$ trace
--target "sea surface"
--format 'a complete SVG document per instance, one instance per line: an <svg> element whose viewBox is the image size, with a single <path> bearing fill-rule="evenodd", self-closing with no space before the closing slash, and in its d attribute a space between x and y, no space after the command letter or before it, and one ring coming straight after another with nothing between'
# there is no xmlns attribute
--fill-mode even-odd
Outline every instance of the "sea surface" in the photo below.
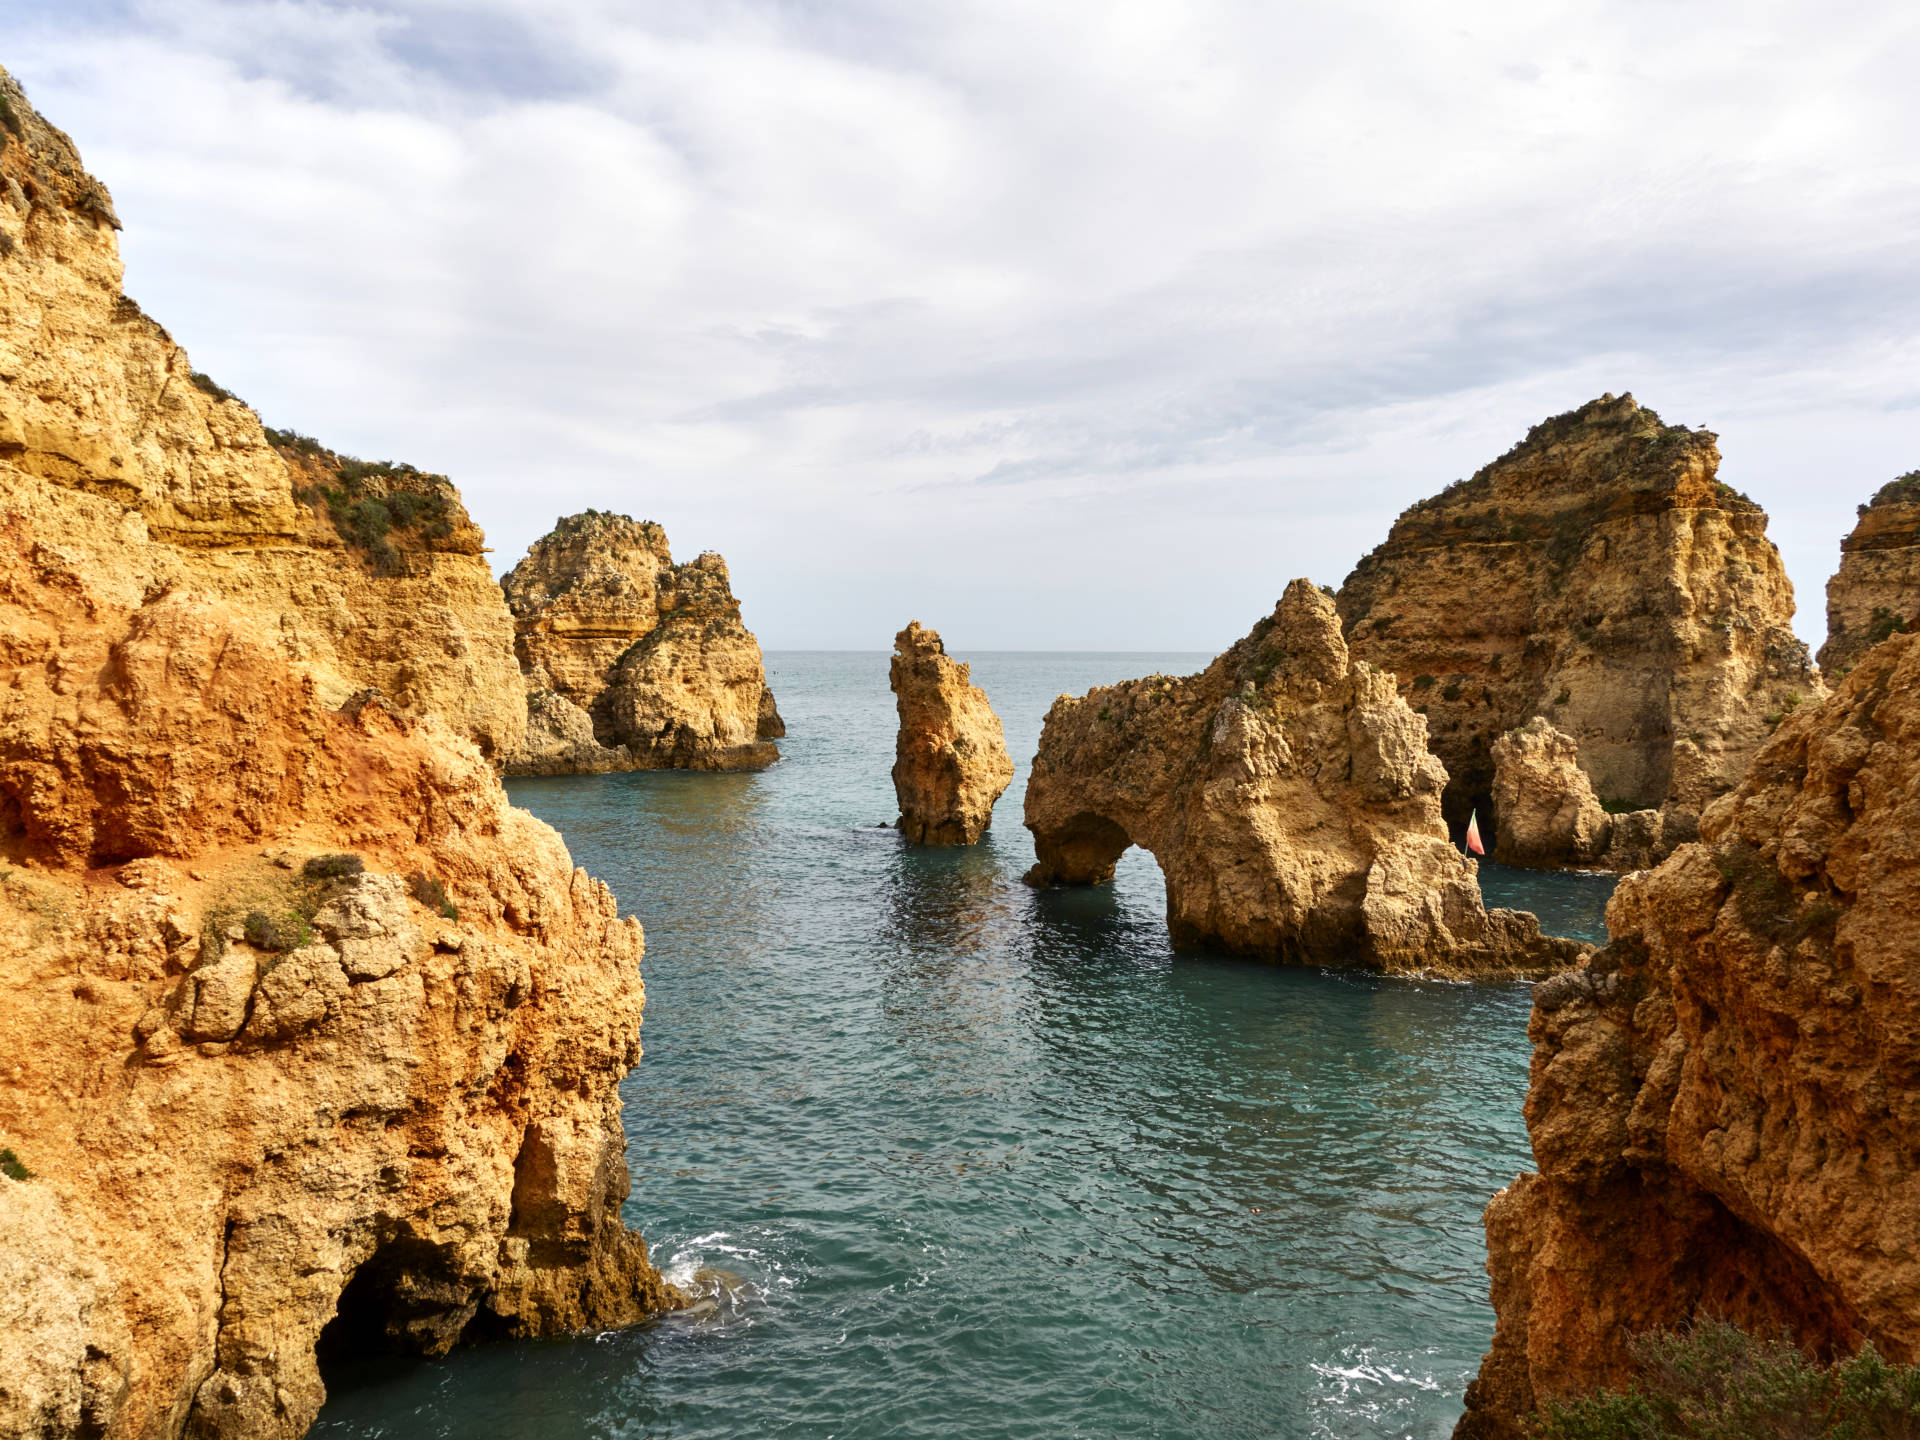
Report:
<svg viewBox="0 0 1920 1440"><path fill-rule="evenodd" d="M891 831L894 714L883 653L772 653L769 674L790 731L780 764L759 776L676 773L514 780L513 798L550 822L647 928L645 1060L622 1087L634 1191L625 1211L666 1272L704 1294L700 1309L629 1333L464 1350L441 1362L386 1361L330 1372L331 1398L313 1434L333 1440L571 1440L575 1437L965 1437L1445 1437L1492 1332L1479 1213L1490 1194L1530 1165L1521 1111L1527 1073L1527 987L1433 983L1263 965L1169 948L1158 866L1130 850L1111 887L1038 893L1019 884L1033 853L1020 821L1024 776L1053 696L1155 671L1186 674L1203 655L986 653L968 658L1001 715L1020 773L980 847L916 851ZM1540 875L1482 866L1489 901L1533 909L1557 932L1600 937L1610 878Z"/></svg>

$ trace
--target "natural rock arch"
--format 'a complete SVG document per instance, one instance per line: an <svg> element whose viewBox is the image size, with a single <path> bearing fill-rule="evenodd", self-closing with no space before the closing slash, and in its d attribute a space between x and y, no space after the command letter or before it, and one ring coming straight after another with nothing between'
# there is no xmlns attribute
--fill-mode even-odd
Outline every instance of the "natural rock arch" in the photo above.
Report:
<svg viewBox="0 0 1920 1440"><path fill-rule="evenodd" d="M1157 858L1166 880L1168 926L1176 944L1297 962L1472 973L1549 970L1570 961L1583 947L1541 936L1533 916L1484 909L1472 865L1450 848L1439 809L1445 771L1426 749L1424 722L1397 696L1391 676L1349 660L1332 601L1308 581L1296 580L1267 619L1199 675L1178 679L1157 675L1058 700L1050 710L1027 790L1025 818L1038 854L1029 884L1105 882L1128 845L1138 844Z"/></svg>

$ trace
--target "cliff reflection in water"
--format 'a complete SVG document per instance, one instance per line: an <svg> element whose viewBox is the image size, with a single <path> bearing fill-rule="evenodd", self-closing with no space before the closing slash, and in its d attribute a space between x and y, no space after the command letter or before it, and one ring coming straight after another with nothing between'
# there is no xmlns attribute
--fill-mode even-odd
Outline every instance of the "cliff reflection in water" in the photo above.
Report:
<svg viewBox="0 0 1920 1440"><path fill-rule="evenodd" d="M564 1345L494 1348L362 1380L337 1392L316 1433L328 1436L742 1436L1443 1436L1491 1333L1479 1215L1485 1197L1525 1165L1526 988L1390 981L1171 952L1154 860L1130 851L1107 888L1034 892L1018 882L1033 854L1020 824L1020 777L977 848L920 850L873 822L894 813L885 654L770 657L790 732L781 764L758 776L657 773L514 783L514 795L563 829L572 848L648 925L646 1059L624 1086L635 1190L626 1210L668 1273L690 1280L705 1265L739 1278L725 1305L645 1331ZM969 656L1024 768L1053 695L1136 674L1194 668L1200 656ZM1517 877L1547 896L1587 883L1575 877Z"/></svg>

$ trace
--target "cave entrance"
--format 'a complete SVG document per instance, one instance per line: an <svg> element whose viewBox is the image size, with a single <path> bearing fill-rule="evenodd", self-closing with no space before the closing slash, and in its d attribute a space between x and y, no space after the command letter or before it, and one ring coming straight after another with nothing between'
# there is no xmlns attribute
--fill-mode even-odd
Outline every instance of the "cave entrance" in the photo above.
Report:
<svg viewBox="0 0 1920 1440"><path fill-rule="evenodd" d="M470 1287L449 1271L450 1255L430 1245L402 1239L386 1242L356 1268L337 1298L335 1312L315 1341L315 1357L329 1394L412 1367L422 1355L445 1353L472 1317L475 1297Z"/></svg>

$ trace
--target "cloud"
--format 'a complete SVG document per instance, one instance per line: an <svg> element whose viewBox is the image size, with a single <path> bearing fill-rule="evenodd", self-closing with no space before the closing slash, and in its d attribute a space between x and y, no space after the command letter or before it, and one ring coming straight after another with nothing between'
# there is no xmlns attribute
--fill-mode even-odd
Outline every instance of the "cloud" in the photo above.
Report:
<svg viewBox="0 0 1920 1440"><path fill-rule="evenodd" d="M1719 431L1728 479L1768 505L1816 641L1822 585L1856 502L1917 457L1920 208L1920 13L1862 4L1816 15L1786 4L1249 4L715 3L131 0L27 9L2 57L113 190L124 221L129 290L270 422L453 472L507 564L562 511L593 505L659 518L681 550L723 549L766 644L878 647L913 613L967 647L1214 648L1240 633L1296 572L1336 582L1403 506L1498 455L1544 415L1626 388L1673 419Z"/></svg>

